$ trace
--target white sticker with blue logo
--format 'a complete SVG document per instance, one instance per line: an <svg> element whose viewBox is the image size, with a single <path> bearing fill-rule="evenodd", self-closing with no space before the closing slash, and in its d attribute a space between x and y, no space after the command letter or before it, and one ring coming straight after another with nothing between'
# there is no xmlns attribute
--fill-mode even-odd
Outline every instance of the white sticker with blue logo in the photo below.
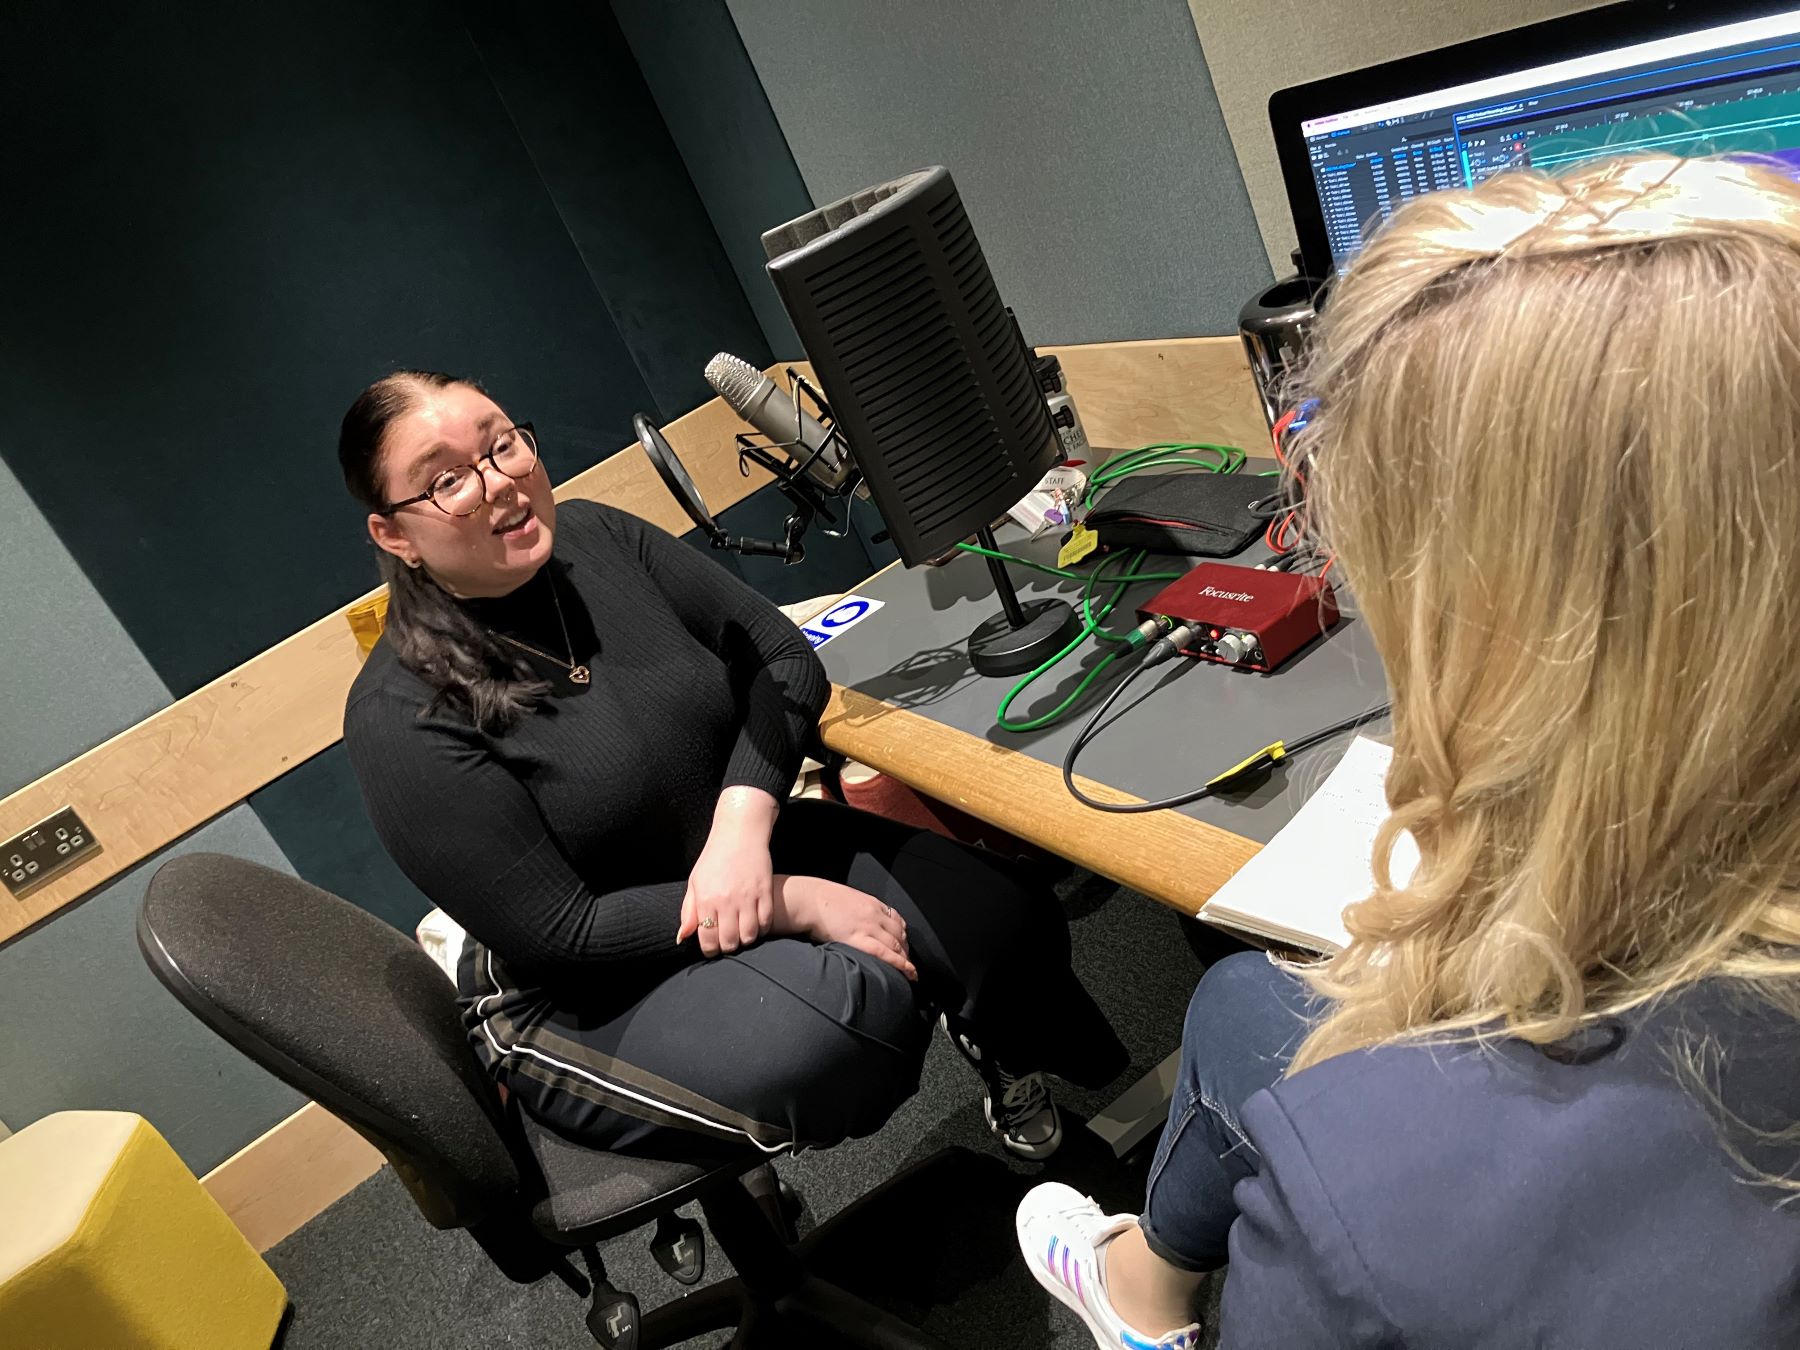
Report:
<svg viewBox="0 0 1800 1350"><path fill-rule="evenodd" d="M881 608L886 602L854 595L844 597L829 609L802 625L802 630L814 650L818 649Z"/></svg>

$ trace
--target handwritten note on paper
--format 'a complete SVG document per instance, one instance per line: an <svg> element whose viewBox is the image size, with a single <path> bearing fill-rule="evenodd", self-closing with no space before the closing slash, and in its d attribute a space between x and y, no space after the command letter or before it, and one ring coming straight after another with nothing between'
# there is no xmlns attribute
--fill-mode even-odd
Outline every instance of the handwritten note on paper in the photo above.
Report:
<svg viewBox="0 0 1800 1350"><path fill-rule="evenodd" d="M1282 942L1323 952L1343 947L1350 940L1342 919L1342 909L1369 896L1374 886L1371 860L1376 832L1388 813L1383 786L1392 748L1363 736L1354 740L1330 775L1267 846L1223 885L1199 911L1202 918ZM1395 884L1404 883L1418 863L1417 849L1410 836L1403 836L1394 847L1391 869Z"/></svg>

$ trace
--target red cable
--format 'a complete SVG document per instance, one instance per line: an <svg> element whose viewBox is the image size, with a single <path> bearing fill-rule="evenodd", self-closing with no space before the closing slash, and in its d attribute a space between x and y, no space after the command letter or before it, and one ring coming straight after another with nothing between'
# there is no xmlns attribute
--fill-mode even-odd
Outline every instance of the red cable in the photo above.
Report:
<svg viewBox="0 0 1800 1350"><path fill-rule="evenodd" d="M1273 426L1271 435L1274 452L1279 464L1285 469L1287 464L1282 448L1282 441L1288 429L1298 414L1298 409L1292 409L1280 417Z"/></svg>
<svg viewBox="0 0 1800 1350"><path fill-rule="evenodd" d="M1284 554L1289 551L1294 545L1289 539L1289 531L1295 526L1295 514L1291 512L1283 517L1276 532L1276 545L1277 551Z"/></svg>
<svg viewBox="0 0 1800 1350"><path fill-rule="evenodd" d="M1289 512L1285 516L1271 520L1265 531L1264 539L1266 545L1278 554L1285 554L1293 546L1286 541L1288 530L1296 525L1296 512ZM1283 439L1291 425L1298 417L1299 409L1295 408L1284 413L1273 426L1271 436L1274 453L1279 464L1285 472L1290 468L1282 446ZM1304 492L1306 480L1297 470L1292 470L1294 478Z"/></svg>
<svg viewBox="0 0 1800 1350"><path fill-rule="evenodd" d="M1289 530L1298 530L1297 515L1293 512L1289 512L1271 521L1265 530L1264 543L1277 554L1285 554L1295 547L1298 540L1289 541Z"/></svg>

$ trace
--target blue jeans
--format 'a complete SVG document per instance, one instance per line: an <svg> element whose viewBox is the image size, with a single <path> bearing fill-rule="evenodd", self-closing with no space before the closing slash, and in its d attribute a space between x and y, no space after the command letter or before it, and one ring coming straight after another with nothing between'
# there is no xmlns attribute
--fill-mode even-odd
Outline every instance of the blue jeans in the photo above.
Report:
<svg viewBox="0 0 1800 1350"><path fill-rule="evenodd" d="M1228 1232L1237 1215L1232 1187L1256 1171L1260 1158L1238 1121L1242 1106L1254 1094L1278 1081L1322 1006L1302 981L1256 951L1226 957L1206 970L1191 999L1185 1021L1178 1073L1169 1116L1149 1176L1145 1209L1139 1224L1150 1250L1177 1268L1195 1273L1226 1265Z"/></svg>

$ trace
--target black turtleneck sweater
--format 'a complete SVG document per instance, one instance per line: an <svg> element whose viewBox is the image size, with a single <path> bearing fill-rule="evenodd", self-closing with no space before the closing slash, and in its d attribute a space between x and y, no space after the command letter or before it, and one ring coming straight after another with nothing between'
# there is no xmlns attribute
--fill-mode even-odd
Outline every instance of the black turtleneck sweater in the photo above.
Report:
<svg viewBox="0 0 1800 1350"><path fill-rule="evenodd" d="M428 897L501 958L516 979L560 987L654 957L651 966L698 957L693 942L679 955L674 942L686 881L707 837L716 800L724 788L746 784L785 798L826 698L828 681L803 635L781 613L712 560L629 514L593 502L558 505L554 557L537 575L505 598L464 603L488 628L560 657L566 650L551 589L567 623L576 661L591 666L591 684L575 685L561 662L526 658L551 684L551 696L504 735L484 735L454 708L425 712L435 692L379 641L353 685L345 713L345 743L377 834L402 869Z"/></svg>

